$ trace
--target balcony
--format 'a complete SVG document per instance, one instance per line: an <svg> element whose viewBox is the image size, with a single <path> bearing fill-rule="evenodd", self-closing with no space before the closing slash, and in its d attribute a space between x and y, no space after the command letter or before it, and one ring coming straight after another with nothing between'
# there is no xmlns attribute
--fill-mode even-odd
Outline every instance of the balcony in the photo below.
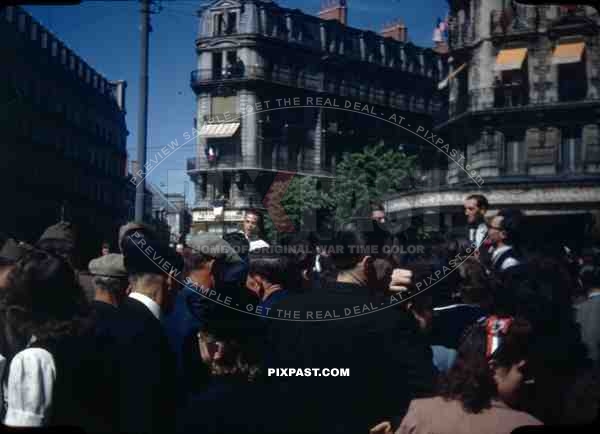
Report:
<svg viewBox="0 0 600 434"><path fill-rule="evenodd" d="M227 69L223 70L217 69L199 69L191 72L191 85L193 88L207 85L252 80L260 80L292 87L315 91L322 91L322 81L319 75L313 74L298 74L297 72L283 69L279 70L275 70L258 66L246 66L242 69Z"/></svg>
<svg viewBox="0 0 600 434"><path fill-rule="evenodd" d="M275 70L258 66L246 66L242 71L225 71L218 69L199 69L191 72L191 87L195 90L208 86L220 87L226 84L247 81L260 81L316 92L344 97L367 103L400 110L408 110L419 113L432 113L436 108L431 104L427 104L423 101L416 101L410 104L405 99L397 98L390 98L389 91L380 89L374 92L372 88L368 93L365 89L365 82L361 80L340 83L340 81L324 80L322 74L314 74L300 73L286 69Z"/></svg>
<svg viewBox="0 0 600 434"><path fill-rule="evenodd" d="M527 16L525 16L525 10L521 10L521 13L513 13L511 9L508 8L503 10L493 10L491 13L491 34L493 37L519 34L520 35L537 31L538 25L540 19L538 10L535 8L534 13Z"/></svg>
<svg viewBox="0 0 600 434"><path fill-rule="evenodd" d="M240 156L220 156L216 162L209 162L207 158L203 157L187 158L187 171L192 171L201 170L205 171L216 170L232 169L245 167L243 163L243 158Z"/></svg>
<svg viewBox="0 0 600 434"><path fill-rule="evenodd" d="M458 49L463 48L471 43L473 39L471 29L469 22L467 22L460 24L454 21L449 27L449 36L450 46L454 49Z"/></svg>

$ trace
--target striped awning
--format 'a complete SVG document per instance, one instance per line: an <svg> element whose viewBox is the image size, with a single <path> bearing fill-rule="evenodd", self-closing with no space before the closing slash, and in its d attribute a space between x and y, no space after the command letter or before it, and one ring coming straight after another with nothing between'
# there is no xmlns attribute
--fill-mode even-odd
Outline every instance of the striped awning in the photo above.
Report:
<svg viewBox="0 0 600 434"><path fill-rule="evenodd" d="M556 46L553 53L552 64L564 64L577 63L581 62L585 46L585 42L577 42L573 43L563 43Z"/></svg>
<svg viewBox="0 0 600 434"><path fill-rule="evenodd" d="M527 55L527 48L516 48L512 49L501 49L497 57L496 62L494 68L495 71L502 71L517 70L521 68L525 59Z"/></svg>
<svg viewBox="0 0 600 434"><path fill-rule="evenodd" d="M235 123L206 124L202 125L199 134L200 137L209 138L225 138L233 136L239 128L240 124L239 122Z"/></svg>

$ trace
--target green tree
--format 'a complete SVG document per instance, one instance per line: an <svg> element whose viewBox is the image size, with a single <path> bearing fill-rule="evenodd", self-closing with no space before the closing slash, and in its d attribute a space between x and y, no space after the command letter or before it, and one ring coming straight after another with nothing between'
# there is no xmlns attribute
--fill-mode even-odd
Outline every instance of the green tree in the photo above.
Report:
<svg viewBox="0 0 600 434"><path fill-rule="evenodd" d="M368 146L360 153L346 154L336 168L336 176L331 189L326 188L323 181L313 177L295 176L281 198L282 209L290 219L296 232L300 230L314 230L318 227L323 228L323 222L315 222L315 218L328 220L328 223L342 224L367 209L371 201L380 201L384 197L411 188L416 167L415 158L404 153L387 149L382 145ZM266 215L265 228L268 238L273 241L278 240L278 232L273 220L282 221L283 215ZM277 183L271 189L284 189L284 183ZM279 214L272 210L271 214ZM328 214L332 219L327 219Z"/></svg>
<svg viewBox="0 0 600 434"><path fill-rule="evenodd" d="M341 224L369 207L371 201L381 201L383 197L406 190L411 188L416 167L415 157L393 150L385 149L383 145L368 146L361 153L346 154L336 169L336 173L334 193L334 201L336 205L336 223Z"/></svg>
<svg viewBox="0 0 600 434"><path fill-rule="evenodd" d="M334 210L335 206L331 192L326 191L323 187L323 183L321 179L315 177L303 176L295 176L290 183L283 195L281 202L283 210L293 225L295 233L302 230L309 231L316 230L315 221L316 214L330 213ZM272 209L267 214L265 220L265 230L269 239L274 240L278 239L278 232L275 224L273 220L283 222L286 217L278 213L276 209ZM284 182L276 182L270 189L276 191L285 188Z"/></svg>

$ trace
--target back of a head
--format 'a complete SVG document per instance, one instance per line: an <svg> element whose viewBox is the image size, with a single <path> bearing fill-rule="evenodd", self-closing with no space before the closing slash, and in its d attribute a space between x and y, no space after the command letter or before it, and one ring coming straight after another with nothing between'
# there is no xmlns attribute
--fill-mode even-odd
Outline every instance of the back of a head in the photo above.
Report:
<svg viewBox="0 0 600 434"><path fill-rule="evenodd" d="M350 270L357 266L365 256L378 257L386 256L384 247L389 239L389 233L377 225L373 225L373 222L369 219L356 219L346 225L334 235L334 245L331 251L333 252L332 256L335 266L339 271Z"/></svg>
<svg viewBox="0 0 600 434"><path fill-rule="evenodd" d="M75 273L71 266L60 257L50 252L36 249L28 252L16 262L14 269L10 272L8 289L2 292L2 304L6 306L15 306L28 313L32 322L38 325L54 321L68 321L80 313L84 312L86 307L85 295L76 281Z"/></svg>
<svg viewBox="0 0 600 434"><path fill-rule="evenodd" d="M253 252L249 256L249 274L253 274L258 275L272 284L275 284L285 286L288 281L288 275L292 271L290 266L291 264L290 258L285 255L269 253Z"/></svg>
<svg viewBox="0 0 600 434"><path fill-rule="evenodd" d="M533 329L530 323L525 319L504 317L500 321L511 321L505 331L491 335L488 321L496 321L496 318L489 318L485 321L478 322L467 331L459 348L457 358L453 366L442 378L440 385L440 393L444 398L458 400L466 411L473 413L478 413L491 405L491 400L497 396L497 387L490 364L493 359L495 366L508 367L522 360L530 360L533 356L532 344L534 340Z"/></svg>
<svg viewBox="0 0 600 434"><path fill-rule="evenodd" d="M468 257L458 268L459 281L458 284L463 302L468 303L480 303L487 300L491 295L490 282L485 270L479 261L474 258Z"/></svg>

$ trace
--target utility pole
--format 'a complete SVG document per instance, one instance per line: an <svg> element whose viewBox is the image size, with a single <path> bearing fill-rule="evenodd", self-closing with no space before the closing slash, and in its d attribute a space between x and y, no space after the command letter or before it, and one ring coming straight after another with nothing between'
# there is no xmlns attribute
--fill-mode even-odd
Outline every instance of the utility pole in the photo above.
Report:
<svg viewBox="0 0 600 434"><path fill-rule="evenodd" d="M136 185L135 216L135 220L141 222L144 218L145 176L143 169L146 164L147 128L148 100L149 39L150 25L150 4L151 0L141 0L140 28L141 44L139 100L138 117L138 137L137 150L138 172L142 169L142 176ZM139 176L135 173L134 176Z"/></svg>

